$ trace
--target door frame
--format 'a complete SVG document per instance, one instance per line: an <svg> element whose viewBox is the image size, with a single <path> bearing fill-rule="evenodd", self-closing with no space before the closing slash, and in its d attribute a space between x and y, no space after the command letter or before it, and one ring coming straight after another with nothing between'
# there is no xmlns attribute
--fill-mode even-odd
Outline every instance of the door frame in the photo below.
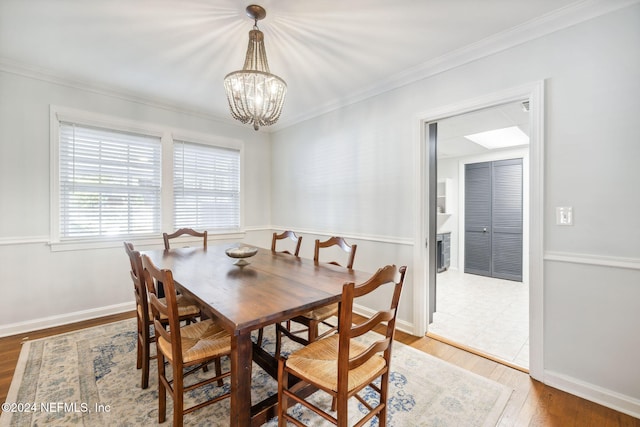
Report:
<svg viewBox="0 0 640 427"><path fill-rule="evenodd" d="M530 129L529 160L529 195L530 199L529 214L529 327L530 357L529 374L533 378L544 382L543 335L543 280L544 178L544 80L541 80L422 112L415 115L414 158L415 177L414 218L415 227L414 244L413 319L414 335L423 336L428 330L428 320L429 256L429 249L435 246L435 234L429 233L428 220L436 215L435 207L429 204L430 149L428 142L428 123L478 110L525 99L529 99Z"/></svg>

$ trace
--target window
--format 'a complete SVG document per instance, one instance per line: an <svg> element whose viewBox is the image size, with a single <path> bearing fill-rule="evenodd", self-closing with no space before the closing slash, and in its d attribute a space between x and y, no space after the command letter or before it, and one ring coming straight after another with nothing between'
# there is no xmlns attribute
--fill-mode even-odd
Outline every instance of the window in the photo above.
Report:
<svg viewBox="0 0 640 427"><path fill-rule="evenodd" d="M184 227L208 230L210 236L217 234L227 236L241 232L241 172L243 145L239 140L177 129L56 106L51 106L51 245L52 251L85 249L120 246L123 239L154 244L161 240L161 233Z"/></svg>
<svg viewBox="0 0 640 427"><path fill-rule="evenodd" d="M161 201L161 138L63 122L59 123L59 240L115 236L130 236L160 233Z"/></svg>
<svg viewBox="0 0 640 427"><path fill-rule="evenodd" d="M176 229L184 227L212 230L237 230L240 226L240 150L198 144L182 141L174 141L174 224Z"/></svg>

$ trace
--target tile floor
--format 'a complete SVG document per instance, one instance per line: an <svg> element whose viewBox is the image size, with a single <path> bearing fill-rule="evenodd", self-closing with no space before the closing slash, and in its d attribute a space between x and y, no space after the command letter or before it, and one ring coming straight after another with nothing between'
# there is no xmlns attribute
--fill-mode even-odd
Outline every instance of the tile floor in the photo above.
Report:
<svg viewBox="0 0 640 427"><path fill-rule="evenodd" d="M429 325L429 332L487 353L511 363L528 369L529 361L529 315L528 304L529 294L528 285L518 282L496 279L449 270L438 274L436 281L436 310L433 323Z"/></svg>

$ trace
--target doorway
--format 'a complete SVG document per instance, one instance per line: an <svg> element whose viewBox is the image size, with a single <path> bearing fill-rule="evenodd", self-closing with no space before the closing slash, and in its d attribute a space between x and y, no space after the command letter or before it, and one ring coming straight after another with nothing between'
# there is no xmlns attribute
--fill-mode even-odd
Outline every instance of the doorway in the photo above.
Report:
<svg viewBox="0 0 640 427"><path fill-rule="evenodd" d="M527 99L524 99L445 118L429 124L429 139L435 146L437 188L436 193L436 274L430 274L430 294L435 303L429 320L428 335L523 370L529 368L529 288L523 277L528 277L528 214L528 182L523 186L523 176L528 174L529 145L529 112ZM508 130L517 134L500 142L497 135ZM473 139L483 139L483 135L490 140L481 144Z"/></svg>
<svg viewBox="0 0 640 427"><path fill-rule="evenodd" d="M545 112L544 105L545 83L543 79L498 91L440 106L416 113L413 160L416 172L414 184L415 192L415 215L416 223L413 250L413 312L412 333L417 336L421 336L428 332L429 308L432 302L430 295L431 274L435 274L436 220L436 201L435 148L432 157L428 130L429 124L447 118L490 107L520 100L529 100L530 116L529 170L524 172L525 187L529 188L529 208L524 210L524 215L528 215L529 233L528 242L523 245L529 249L529 257L522 257L525 265L523 273L529 284L529 376L543 382L545 369L544 362L544 222L545 213L544 202L544 122ZM434 223L433 233L430 231L432 218ZM432 258L434 269L430 268Z"/></svg>

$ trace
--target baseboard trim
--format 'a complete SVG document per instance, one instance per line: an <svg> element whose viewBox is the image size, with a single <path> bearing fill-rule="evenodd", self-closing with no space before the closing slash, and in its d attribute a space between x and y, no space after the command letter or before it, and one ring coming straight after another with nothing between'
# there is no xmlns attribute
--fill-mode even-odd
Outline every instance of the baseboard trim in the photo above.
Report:
<svg viewBox="0 0 640 427"><path fill-rule="evenodd" d="M636 418L640 418L640 400L577 379L552 371L545 371L545 384L550 386L621 412Z"/></svg>
<svg viewBox="0 0 640 427"><path fill-rule="evenodd" d="M414 335L414 327L412 323L396 318L396 329L411 335ZM354 303L353 312L361 316L369 318L373 316L377 311L361 305L355 304Z"/></svg>
<svg viewBox="0 0 640 427"><path fill-rule="evenodd" d="M0 337L4 337L19 334L26 333L34 331L88 320L96 318L125 312L134 310L135 306L133 301L109 306L52 316L21 322L14 323L0 326Z"/></svg>

